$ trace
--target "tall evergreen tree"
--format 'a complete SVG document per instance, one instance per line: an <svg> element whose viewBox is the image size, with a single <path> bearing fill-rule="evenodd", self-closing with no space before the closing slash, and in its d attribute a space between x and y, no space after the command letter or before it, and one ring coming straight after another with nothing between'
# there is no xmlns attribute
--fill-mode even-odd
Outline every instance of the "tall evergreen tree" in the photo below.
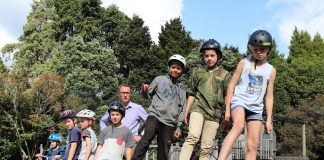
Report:
<svg viewBox="0 0 324 160"><path fill-rule="evenodd" d="M301 57L310 55L310 51L312 50L312 42L310 34L306 31L298 31L297 27L295 27L290 43L289 49L290 49L289 53L288 62L290 63L292 58L295 57Z"/></svg>
<svg viewBox="0 0 324 160"><path fill-rule="evenodd" d="M55 38L57 33L56 30L58 25L57 21L59 17L58 16L55 11L54 4L54 0L41 0L39 1L35 1L32 5L32 10L27 19L27 24L24 25L23 30L23 34L20 38L18 44L8 44L4 47L2 51L6 53L14 54L14 58L15 62L13 67L15 72L23 75L27 75L30 77L37 77L38 73L37 73L44 63L52 57L51 52L53 48L58 44Z"/></svg>
<svg viewBox="0 0 324 160"><path fill-rule="evenodd" d="M95 38L100 38L100 23L103 10L104 9L100 6L101 4L101 0L82 0L80 5L81 11L80 21L78 22L76 26L78 35L82 36L83 37L85 42L88 42Z"/></svg>
<svg viewBox="0 0 324 160"><path fill-rule="evenodd" d="M275 40L273 40L273 46L270 53L268 54L267 58L267 62L274 66L276 70L276 77L274 89L274 108L273 115L275 129L281 127L284 122L280 120L280 118L286 116L287 113L290 105L290 97L288 91L286 90L287 82L287 68L288 68L286 60L283 54L280 54L278 50L277 49L277 44Z"/></svg>
<svg viewBox="0 0 324 160"><path fill-rule="evenodd" d="M314 37L312 42L312 46L313 54L312 56L316 56L323 57L324 53L324 41L320 34L318 32Z"/></svg>
<svg viewBox="0 0 324 160"><path fill-rule="evenodd" d="M81 0L68 0L70 1L64 0L55 0L54 7L56 10L56 12L60 18L58 21L59 24L58 29L58 37L59 41L64 41L69 37L73 36L76 33L77 27L76 23L77 24L80 20L81 22Z"/></svg>
<svg viewBox="0 0 324 160"><path fill-rule="evenodd" d="M323 62L324 54L319 53L321 52L320 46L314 47L314 42L316 42L316 45L323 43L323 39L321 43L319 37L316 38L316 41L311 41L310 35L307 31L303 31L299 32L296 28L292 37L290 48L290 54L288 58L288 62L287 75L286 79L287 83L286 89L290 94L291 105L296 106L300 101L309 99L313 99L316 95L324 93L324 81L323 83L324 75L324 60ZM319 56L316 55L320 54Z"/></svg>
<svg viewBox="0 0 324 160"><path fill-rule="evenodd" d="M167 53L166 58L169 57L174 54L179 54L185 57L191 52L191 50L199 45L199 42L192 39L190 35L190 32L186 31L185 27L183 26L180 18L174 18L176 19L172 19L163 26L161 28L161 33L159 33L159 44L164 51L165 49L165 53Z"/></svg>
<svg viewBox="0 0 324 160"><path fill-rule="evenodd" d="M60 18L59 21L59 33L58 37L60 41L64 41L69 37L77 35L83 37L85 42L91 41L94 38L99 38L100 34L100 25L101 17L103 9L100 5L101 5L101 0L72 0L68 1L64 0L58 0L54 2L56 11Z"/></svg>
<svg viewBox="0 0 324 160"><path fill-rule="evenodd" d="M148 62L152 55L149 54L150 48L152 44L151 38L150 36L148 27L144 26L144 22L139 16L134 16L129 24L128 31L124 33L118 41L118 45L115 49L116 53L115 53L122 68L119 73L119 74L122 79L127 78L125 81L135 86L139 87L143 80L142 76L145 72L149 71L149 68L144 68L143 65Z"/></svg>
<svg viewBox="0 0 324 160"><path fill-rule="evenodd" d="M119 11L117 6L113 5L103 10L102 16L101 19L101 38L106 47L110 47L115 50L121 37L121 35L125 34L129 25L130 19L123 12Z"/></svg>

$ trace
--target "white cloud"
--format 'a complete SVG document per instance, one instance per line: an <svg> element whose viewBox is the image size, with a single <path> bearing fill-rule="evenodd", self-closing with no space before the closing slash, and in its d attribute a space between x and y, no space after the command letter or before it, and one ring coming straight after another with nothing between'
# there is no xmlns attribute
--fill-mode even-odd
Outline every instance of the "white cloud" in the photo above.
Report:
<svg viewBox="0 0 324 160"><path fill-rule="evenodd" d="M300 30L304 30L308 32L313 36L317 33L320 33L323 38L324 34L324 6L322 0L310 0L306 1L302 0L269 0L266 6L273 8L280 8L276 12L274 19L275 23L277 23L277 27L281 40L287 45L289 45L291 37L293 31L295 26Z"/></svg>
<svg viewBox="0 0 324 160"><path fill-rule="evenodd" d="M22 31L23 26L26 22L26 17L30 11L31 10L31 6L32 0L13 0L9 1L0 1L0 36L1 34L0 43L0 49L5 45L5 44L18 42L18 38ZM13 55L5 55L4 57L0 50L0 57L3 59L5 65L9 66L13 64L12 58L13 60Z"/></svg>
<svg viewBox="0 0 324 160"><path fill-rule="evenodd" d="M112 5L110 4L114 4L118 6L120 10L126 14L127 16L132 17L135 13L135 15L139 15L144 21L145 25L149 27L151 36L153 41L157 43L158 41L158 34L161 30L161 26L165 24L168 21L173 18L180 17L183 6L183 0L102 0L102 6L106 7Z"/></svg>
<svg viewBox="0 0 324 160"><path fill-rule="evenodd" d="M2 49L2 47L5 47L3 46L9 43L13 43L17 42L17 39L12 36L7 30L7 29L0 25L0 36L1 34L0 43L0 49ZM2 52L0 57L3 59L4 64L7 65L7 66L12 64L12 56L14 55L3 55Z"/></svg>
<svg viewBox="0 0 324 160"><path fill-rule="evenodd" d="M0 43L0 48L2 48L5 44L10 43L17 42L16 38L13 37L7 30L7 29L0 25L0 36L1 34Z"/></svg>

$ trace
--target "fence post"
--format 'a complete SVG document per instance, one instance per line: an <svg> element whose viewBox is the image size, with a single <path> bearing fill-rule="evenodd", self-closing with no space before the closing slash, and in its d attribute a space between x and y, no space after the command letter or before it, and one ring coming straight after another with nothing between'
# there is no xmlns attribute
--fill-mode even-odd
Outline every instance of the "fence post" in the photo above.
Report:
<svg viewBox="0 0 324 160"><path fill-rule="evenodd" d="M263 139L264 129L264 125L262 121L261 134L260 132L259 143L260 143L259 147L260 155L260 159L264 158L263 157Z"/></svg>
<svg viewBox="0 0 324 160"><path fill-rule="evenodd" d="M270 144L269 143L270 150L269 148L270 155L270 159L274 159L274 142L273 135L273 131L271 131L270 134L270 142L269 140Z"/></svg>
<svg viewBox="0 0 324 160"><path fill-rule="evenodd" d="M301 156L306 157L306 143L305 128L305 124L303 124L302 129L302 144L303 142L302 147L302 153L303 155Z"/></svg>

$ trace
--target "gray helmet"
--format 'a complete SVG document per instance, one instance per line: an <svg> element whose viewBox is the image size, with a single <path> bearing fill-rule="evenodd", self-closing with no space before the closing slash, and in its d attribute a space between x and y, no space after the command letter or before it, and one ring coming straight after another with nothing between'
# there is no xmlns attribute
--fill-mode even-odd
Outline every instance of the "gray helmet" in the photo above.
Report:
<svg viewBox="0 0 324 160"><path fill-rule="evenodd" d="M72 109L67 109L69 110L64 110L66 111L62 112L59 118L59 120L72 119L74 119L76 117L77 113L76 111Z"/></svg>
<svg viewBox="0 0 324 160"><path fill-rule="evenodd" d="M221 47L220 43L213 39L208 39L210 40L205 41L202 45L200 49L200 53L203 54L206 49L214 49L216 52L218 56L218 60L220 60L222 58L222 54Z"/></svg>
<svg viewBox="0 0 324 160"><path fill-rule="evenodd" d="M83 109L85 110L81 110L80 112L77 112L79 113L75 116L81 118L86 118L93 119L94 121L95 117L95 113L92 111L87 109Z"/></svg>
<svg viewBox="0 0 324 160"><path fill-rule="evenodd" d="M271 50L272 44L272 37L270 33L268 31L264 30L258 30L254 32L253 32L249 39L248 44L249 45L257 47L269 47Z"/></svg>
<svg viewBox="0 0 324 160"><path fill-rule="evenodd" d="M121 102L117 101L113 101L112 104L111 102L108 108L108 113L110 114L111 111L119 111L121 114L123 118L125 115L125 109Z"/></svg>

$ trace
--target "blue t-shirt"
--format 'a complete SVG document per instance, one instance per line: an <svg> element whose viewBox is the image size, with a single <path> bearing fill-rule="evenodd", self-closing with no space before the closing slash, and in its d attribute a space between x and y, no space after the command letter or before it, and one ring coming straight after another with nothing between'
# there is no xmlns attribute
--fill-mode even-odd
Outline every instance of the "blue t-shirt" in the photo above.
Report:
<svg viewBox="0 0 324 160"><path fill-rule="evenodd" d="M50 158L47 159L49 160L54 160L55 159L54 156L59 155L63 156L64 152L65 151L63 147L58 147L56 150L50 149L46 151L45 151L43 155Z"/></svg>
<svg viewBox="0 0 324 160"><path fill-rule="evenodd" d="M62 159L63 160L64 160L68 159L71 146L72 141L73 142L77 142L77 147L73 158L74 160L78 159L78 157L80 153L81 149L81 145L82 139L81 132L79 128L75 126L75 127L70 130L68 135L66 149L65 153Z"/></svg>

